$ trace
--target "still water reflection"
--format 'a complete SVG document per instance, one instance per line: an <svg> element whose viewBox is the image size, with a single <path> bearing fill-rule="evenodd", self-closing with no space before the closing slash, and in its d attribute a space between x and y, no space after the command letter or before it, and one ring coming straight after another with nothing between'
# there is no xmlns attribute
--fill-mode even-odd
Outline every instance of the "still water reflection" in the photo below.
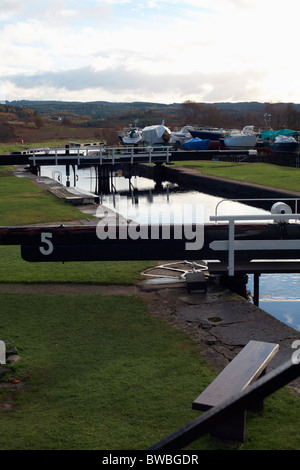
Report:
<svg viewBox="0 0 300 470"><path fill-rule="evenodd" d="M164 182L158 185L155 181L140 177L127 178L117 176L112 179L114 194L101 194L101 201L103 205L113 210L117 210L121 215L128 216L138 222L143 223L149 223L149 208L157 207L162 215L165 207L169 211L185 204L197 204L202 205L204 212L204 222L209 222L210 216L215 215L216 206L222 199L196 191L190 191L175 184ZM260 276L260 295L259 306L272 315L300 332L300 274L265 274ZM93 193L95 192L96 180L95 171L91 168L76 171L76 175L71 173L69 178L70 186L75 186L80 189ZM263 210L254 208L241 203L226 201L218 206L218 215L239 214L254 214L263 213ZM42 176L53 178L66 185L65 167L42 167ZM253 293L253 276L249 275L248 289Z"/></svg>

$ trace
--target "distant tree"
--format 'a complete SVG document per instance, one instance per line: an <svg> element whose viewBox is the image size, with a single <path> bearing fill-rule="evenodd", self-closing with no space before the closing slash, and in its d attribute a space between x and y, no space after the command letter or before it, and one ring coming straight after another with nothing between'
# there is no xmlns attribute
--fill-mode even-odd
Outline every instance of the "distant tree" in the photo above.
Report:
<svg viewBox="0 0 300 470"><path fill-rule="evenodd" d="M40 128L45 126L45 122L44 121L41 117L41 116L38 115L34 117L34 123L37 128Z"/></svg>
<svg viewBox="0 0 300 470"><path fill-rule="evenodd" d="M0 120L0 141L2 142L6 142L10 140L15 136L13 128L8 124L5 122L1 122Z"/></svg>
<svg viewBox="0 0 300 470"><path fill-rule="evenodd" d="M215 106L209 104L199 103L190 100L184 101L181 106L181 112L183 121L182 124L185 125L189 124L193 125L214 126L221 126L223 119L222 114L219 109Z"/></svg>
<svg viewBox="0 0 300 470"><path fill-rule="evenodd" d="M270 126L274 129L291 128L289 129L300 130L300 112L296 109L294 104L290 103L267 103L264 107L264 114L270 116Z"/></svg>
<svg viewBox="0 0 300 470"><path fill-rule="evenodd" d="M30 123L29 122L34 120L35 116L36 118L37 116L34 112L34 111L28 108L19 108L17 112L18 118L26 123Z"/></svg>
<svg viewBox="0 0 300 470"><path fill-rule="evenodd" d="M63 118L61 122L61 125L64 126L71 126L73 125L70 119L66 118Z"/></svg>

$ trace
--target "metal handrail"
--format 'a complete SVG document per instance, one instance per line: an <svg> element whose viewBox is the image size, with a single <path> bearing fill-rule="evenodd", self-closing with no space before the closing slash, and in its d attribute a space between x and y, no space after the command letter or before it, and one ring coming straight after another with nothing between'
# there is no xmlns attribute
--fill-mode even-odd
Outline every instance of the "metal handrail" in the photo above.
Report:
<svg viewBox="0 0 300 470"><path fill-rule="evenodd" d="M275 240L272 244L269 240L266 247L264 241L255 241L235 241L235 222L249 220L249 221L270 220L275 220L278 222L284 222L292 219L299 220L300 218L300 214L271 214L247 215L232 215L210 216L211 221L229 221L228 230L228 241L213 241L210 245L213 249L220 250L228 249L228 272L229 276L234 276L234 260L235 244L242 246L243 244L243 249L254 249L253 243L257 243L255 249L294 249L296 244L296 248L300 249L300 240ZM273 244L278 245L277 247Z"/></svg>
<svg viewBox="0 0 300 470"><path fill-rule="evenodd" d="M215 216L217 216L218 209L220 204L224 202L241 202L245 203L246 201L249 202L254 202L273 201L278 201L278 197L276 198L250 198L226 199L228 198L223 199L217 203L215 210ZM286 201L291 201L295 202L295 213L299 212L298 211L298 201L300 201L300 198L280 198L281 200Z"/></svg>
<svg viewBox="0 0 300 470"><path fill-rule="evenodd" d="M117 159L122 161L122 158L126 158L131 157L131 163L134 162L135 157L146 156L148 163L152 162L155 147L147 146L149 147L126 147L122 148L116 147L102 147L97 151L88 147L84 147L68 149L67 158L77 160L78 164L82 161L87 160L93 160L98 161L102 164L103 160L108 159L112 159L113 165ZM57 165L57 160L60 156L62 157L66 156L65 149L55 149L53 154L47 154L47 160L54 161ZM168 146L161 150L155 155L163 154L167 163L169 163L171 152L171 147ZM28 159L33 161L34 167L38 159L44 159L45 157L38 152L33 151L32 156ZM88 152L92 150L93 154ZM86 150L85 154L82 153Z"/></svg>
<svg viewBox="0 0 300 470"><path fill-rule="evenodd" d="M219 405L210 409L189 423L150 447L146 450L177 450L185 447L206 434L210 432L212 428L221 423L233 414L239 411L247 409L248 407L268 396L299 377L300 373L300 364L289 360L283 364L259 379L242 391L228 399Z"/></svg>

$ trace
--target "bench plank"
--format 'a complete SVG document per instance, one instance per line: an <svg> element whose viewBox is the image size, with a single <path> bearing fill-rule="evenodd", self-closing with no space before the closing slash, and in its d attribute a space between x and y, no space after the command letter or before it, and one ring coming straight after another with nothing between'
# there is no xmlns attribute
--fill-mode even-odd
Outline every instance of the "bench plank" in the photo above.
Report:
<svg viewBox="0 0 300 470"><path fill-rule="evenodd" d="M196 399L193 403L192 408L201 411L205 411L214 406L218 406L223 401L230 397L237 392L241 391L260 376L279 349L279 344L261 342L251 340L240 352L225 368L216 378Z"/></svg>
<svg viewBox="0 0 300 470"><path fill-rule="evenodd" d="M219 405L223 402L244 389L264 373L268 364L277 352L279 348L278 344L269 343L254 341L250 341L230 363L225 368L217 377L197 398L193 403L192 408L197 410L204 411ZM241 410L231 415L228 419L211 429L211 435L215 437L227 440L244 442L246 429L246 410ZM254 403L257 408L262 409L263 405L263 400L259 403Z"/></svg>

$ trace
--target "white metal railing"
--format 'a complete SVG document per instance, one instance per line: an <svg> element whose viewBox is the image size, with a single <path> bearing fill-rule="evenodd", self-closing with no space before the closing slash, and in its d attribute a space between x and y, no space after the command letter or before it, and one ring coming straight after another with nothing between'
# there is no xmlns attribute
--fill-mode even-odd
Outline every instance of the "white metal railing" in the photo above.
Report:
<svg viewBox="0 0 300 470"><path fill-rule="evenodd" d="M228 202L239 202L244 203L249 202L253 202L274 201L278 201L278 197L276 198L249 198L229 199L225 198L218 202L215 209L215 216L217 216L218 209L221 204L221 203ZM298 213L298 201L300 201L300 198L280 198L280 200L287 201L293 201L295 204L295 213Z"/></svg>
<svg viewBox="0 0 300 470"><path fill-rule="evenodd" d="M218 251L228 251L228 275L233 277L235 269L235 251L252 250L293 250L297 249L300 250L300 239L296 240L235 240L235 221L251 221L272 220L278 222L283 222L291 220L291 219L300 220L300 214L273 214L256 215L232 215L210 216L210 221L228 221L228 240L216 240L210 243L210 249Z"/></svg>
<svg viewBox="0 0 300 470"><path fill-rule="evenodd" d="M47 160L53 161L56 166L58 163L58 158L66 156L66 150L68 153L68 159L74 159L74 163L80 164L84 160L91 160L101 165L109 159L113 165L117 161L119 164L124 159L130 157L130 163L133 163L141 157L146 157L142 160L148 163L152 163L153 155L162 156L165 162L169 163L171 153L170 151L171 147L164 147L163 151L155 147L147 146L149 147L127 147L123 148L113 147L105 147L95 150L95 148L87 147L82 147L66 149L56 149L52 151L53 153L47 152ZM40 155L40 151L38 152L33 151L29 160L32 161L34 166L41 160L46 157Z"/></svg>

